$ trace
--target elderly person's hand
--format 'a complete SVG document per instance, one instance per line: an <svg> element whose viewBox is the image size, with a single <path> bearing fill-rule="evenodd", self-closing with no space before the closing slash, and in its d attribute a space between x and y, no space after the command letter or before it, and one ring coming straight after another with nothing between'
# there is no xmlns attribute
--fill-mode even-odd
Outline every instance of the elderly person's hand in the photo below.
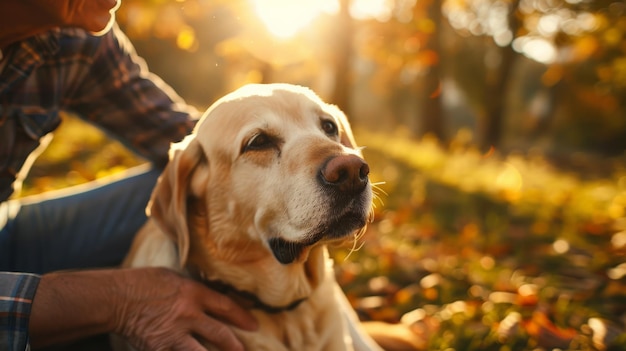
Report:
<svg viewBox="0 0 626 351"><path fill-rule="evenodd" d="M228 324L247 330L255 330L258 324L251 314L237 305L232 300L174 272L163 268L135 268L51 273L43 276L34 299L29 326L31 343L35 347L73 340L90 335L113 332L122 336L138 350L206 350L199 342L207 342L225 350L244 350Z"/></svg>
<svg viewBox="0 0 626 351"><path fill-rule="evenodd" d="M0 5L0 50L12 43L57 27L79 27L96 34L102 34L109 30L114 21L116 11L120 5L120 0L1 0Z"/></svg>

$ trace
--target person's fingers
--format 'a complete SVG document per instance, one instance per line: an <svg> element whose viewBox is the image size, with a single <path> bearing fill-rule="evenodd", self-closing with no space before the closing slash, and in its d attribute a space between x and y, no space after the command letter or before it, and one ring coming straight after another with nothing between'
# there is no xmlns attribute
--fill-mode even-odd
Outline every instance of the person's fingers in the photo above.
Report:
<svg viewBox="0 0 626 351"><path fill-rule="evenodd" d="M245 350L242 344L231 329L224 324L208 316L202 322L194 323L192 330L197 337L208 342L209 343L218 347L218 349L223 350L243 351Z"/></svg>
<svg viewBox="0 0 626 351"><path fill-rule="evenodd" d="M202 295L199 300L203 304L202 306L208 314L242 329L252 331L258 330L258 323L255 317L247 310L238 305L231 299L224 295L209 289L201 285L202 290L201 291Z"/></svg>
<svg viewBox="0 0 626 351"><path fill-rule="evenodd" d="M172 348L173 351L206 351L206 348L199 343L196 339L190 336L189 336L173 347ZM234 349L238 351L240 349Z"/></svg>
<svg viewBox="0 0 626 351"><path fill-rule="evenodd" d="M187 339L195 338L224 350L245 350L231 326L246 330L257 330L258 323L251 313L238 305L232 300L224 295L210 289L198 282L191 280L165 268L140 268L119 271L124 273L119 285L125 290L116 324L121 326L117 332L126 337L141 350L165 348L171 350L196 350L199 345Z"/></svg>

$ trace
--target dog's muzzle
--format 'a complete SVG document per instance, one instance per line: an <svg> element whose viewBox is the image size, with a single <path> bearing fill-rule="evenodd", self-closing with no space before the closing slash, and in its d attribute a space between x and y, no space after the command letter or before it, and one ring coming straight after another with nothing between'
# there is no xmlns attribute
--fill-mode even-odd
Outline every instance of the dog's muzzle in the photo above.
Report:
<svg viewBox="0 0 626 351"><path fill-rule="evenodd" d="M361 158L355 155L340 155L328 159L318 171L317 180L329 200L329 215L326 221L316 228L311 228L311 234L301 241L296 242L286 240L280 237L276 237L269 240L269 245L276 259L283 264L289 264L296 260L305 248L314 244L323 239L338 239L346 236L362 228L366 225L371 203L371 189L368 176L370 170L368 164Z"/></svg>

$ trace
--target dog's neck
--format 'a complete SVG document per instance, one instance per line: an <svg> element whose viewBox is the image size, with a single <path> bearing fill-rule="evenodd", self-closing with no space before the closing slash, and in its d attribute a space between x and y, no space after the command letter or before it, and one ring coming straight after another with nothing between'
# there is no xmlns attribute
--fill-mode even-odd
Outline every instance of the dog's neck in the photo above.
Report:
<svg viewBox="0 0 626 351"><path fill-rule="evenodd" d="M296 308L308 298L306 297L297 299L285 305L277 306L268 304L264 302L256 295L247 291L240 290L231 285L221 281L203 279L200 277L196 277L197 279L202 281L206 286L231 298L241 306L247 309L258 309L270 314L273 314L290 311Z"/></svg>
<svg viewBox="0 0 626 351"><path fill-rule="evenodd" d="M224 254L228 253L228 248L222 246L205 256L206 252L190 252L187 268L190 275L204 282L210 287L231 297L245 307L256 308L269 313L281 312L295 308L303 301L309 297L324 278L326 273L325 261L326 248L322 246L312 248L304 260L286 265L279 263L270 252L259 256L259 252L267 252L259 247L250 249L255 256L247 256L246 252L238 252L238 257L252 257L236 264L224 258Z"/></svg>
<svg viewBox="0 0 626 351"><path fill-rule="evenodd" d="M289 264L281 264L273 255L267 244L261 241L251 240L249 233L241 231L243 221L227 221L227 223L238 223L234 228L219 222L209 223L207 214L203 212L204 200L200 200L200 204L190 208L195 209L188 218L190 230L189 237L190 243L186 266L188 271L194 271L201 275L205 281L218 281L233 288L230 294L235 295L234 290L242 292L252 300L257 300L265 305L282 309L310 296L324 278L326 273L327 251L325 246L321 245L306 248L298 260ZM210 236L207 232L230 233L230 236Z"/></svg>

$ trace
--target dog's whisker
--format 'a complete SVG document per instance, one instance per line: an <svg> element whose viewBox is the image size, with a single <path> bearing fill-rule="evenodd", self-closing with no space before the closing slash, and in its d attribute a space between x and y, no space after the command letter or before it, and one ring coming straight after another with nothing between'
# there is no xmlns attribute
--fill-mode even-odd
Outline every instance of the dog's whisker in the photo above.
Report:
<svg viewBox="0 0 626 351"><path fill-rule="evenodd" d="M387 196L389 196L388 195L380 185L383 185L387 183L385 182L375 182L377 183L372 183L372 188L373 192L379 192Z"/></svg>
<svg viewBox="0 0 626 351"><path fill-rule="evenodd" d="M367 222L369 223L373 223L375 215L374 210L375 207L373 203L372 205L372 210L369 211ZM363 231L365 231L364 229Z"/></svg>
<svg viewBox="0 0 626 351"><path fill-rule="evenodd" d="M376 201L380 202L381 205L384 206L384 202L380 196L377 195L379 194L373 193L373 200L371 205L373 209L377 208L376 203Z"/></svg>
<svg viewBox="0 0 626 351"><path fill-rule="evenodd" d="M359 242L360 238L364 236L365 232L365 228L363 228L354 233L353 237L352 246L349 251L344 260L345 261L351 256L353 252L355 252L359 250L363 247L365 243L363 242Z"/></svg>
<svg viewBox="0 0 626 351"><path fill-rule="evenodd" d="M381 206L384 206L384 202L381 195L388 196L388 194L382 189L380 187L374 186L372 189L373 200L372 203L373 207L376 208L376 201L380 202Z"/></svg>

